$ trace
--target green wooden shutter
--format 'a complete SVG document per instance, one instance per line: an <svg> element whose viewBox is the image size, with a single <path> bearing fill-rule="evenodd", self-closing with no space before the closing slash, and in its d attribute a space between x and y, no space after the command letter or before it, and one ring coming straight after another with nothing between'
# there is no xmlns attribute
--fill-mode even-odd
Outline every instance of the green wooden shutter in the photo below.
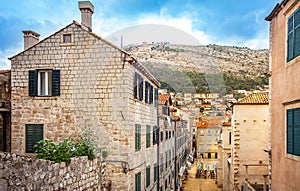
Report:
<svg viewBox="0 0 300 191"><path fill-rule="evenodd" d="M293 110L287 110L287 133L286 142L287 140L286 147L287 153L292 154L293 154Z"/></svg>
<svg viewBox="0 0 300 191"><path fill-rule="evenodd" d="M150 98L149 103L152 104L153 102L153 87L154 86L150 85Z"/></svg>
<svg viewBox="0 0 300 191"><path fill-rule="evenodd" d="M150 165L146 167L146 186L147 188L150 184Z"/></svg>
<svg viewBox="0 0 300 191"><path fill-rule="evenodd" d="M135 150L137 151L141 149L141 125L136 124L135 127Z"/></svg>
<svg viewBox="0 0 300 191"><path fill-rule="evenodd" d="M26 127L26 152L29 153L33 153L35 150L34 145L39 141L43 139L43 125L41 124L27 124Z"/></svg>
<svg viewBox="0 0 300 191"><path fill-rule="evenodd" d="M159 106L158 105L158 90L159 89L155 88L155 107Z"/></svg>
<svg viewBox="0 0 300 191"><path fill-rule="evenodd" d="M136 174L135 175L135 191L141 191L141 172L140 172Z"/></svg>
<svg viewBox="0 0 300 191"><path fill-rule="evenodd" d="M138 87L137 84L138 78L138 74L136 73L135 72L133 85L134 89L134 98L137 98Z"/></svg>
<svg viewBox="0 0 300 191"><path fill-rule="evenodd" d="M37 96L37 71L35 70L30 70L29 73L29 82L28 80L29 84L28 86L29 90L29 96Z"/></svg>
<svg viewBox="0 0 300 191"><path fill-rule="evenodd" d="M293 138L293 149L294 147L293 154L299 156L300 156L300 108L298 108L294 110L294 121Z"/></svg>
<svg viewBox="0 0 300 191"><path fill-rule="evenodd" d="M151 131L151 126L147 125L146 128L146 148L150 147L150 143Z"/></svg>
<svg viewBox="0 0 300 191"><path fill-rule="evenodd" d="M60 96L60 70L53 70L52 73L52 96Z"/></svg>
<svg viewBox="0 0 300 191"><path fill-rule="evenodd" d="M293 51L294 44L293 46L294 40L294 30L293 32L294 24L294 19L293 15L288 19L288 23L287 27L288 29L287 33L288 31L287 47L287 61L289 61L293 59L294 55L294 49Z"/></svg>
<svg viewBox="0 0 300 191"><path fill-rule="evenodd" d="M154 180L155 182L157 179L158 167L157 163L155 163L153 168Z"/></svg>
<svg viewBox="0 0 300 191"><path fill-rule="evenodd" d="M145 102L148 103L149 103L149 91L148 93L149 89L148 91L149 87L149 82L147 81L145 81Z"/></svg>
<svg viewBox="0 0 300 191"><path fill-rule="evenodd" d="M139 100L142 101L143 99L143 84L144 82L142 77L139 77Z"/></svg>

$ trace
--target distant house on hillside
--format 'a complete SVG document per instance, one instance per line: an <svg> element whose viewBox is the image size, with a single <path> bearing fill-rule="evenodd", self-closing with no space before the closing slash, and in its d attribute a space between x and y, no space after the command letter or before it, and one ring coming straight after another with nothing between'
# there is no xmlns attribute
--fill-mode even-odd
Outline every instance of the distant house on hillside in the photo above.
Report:
<svg viewBox="0 0 300 191"><path fill-rule="evenodd" d="M57 142L69 137L77 135L89 129L93 130L98 145L106 148L109 152L107 160L107 171L112 190L156 190L158 162L157 157L157 145L158 139L155 133L158 125L157 120L158 93L159 83L147 69L128 53L114 45L92 32L92 15L94 11L93 5L88 1L79 1L79 8L82 14L82 23L73 22L39 42L39 34L32 31L23 31L24 37L25 50L10 58L11 62L11 80L12 84L11 99L12 114L11 137L11 152L20 154L33 153L35 143L42 139L48 139Z"/></svg>

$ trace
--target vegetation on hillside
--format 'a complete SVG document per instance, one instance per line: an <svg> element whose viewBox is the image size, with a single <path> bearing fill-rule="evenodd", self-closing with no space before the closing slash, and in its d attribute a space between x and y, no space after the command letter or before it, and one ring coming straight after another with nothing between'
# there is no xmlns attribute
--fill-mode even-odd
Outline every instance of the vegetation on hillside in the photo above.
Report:
<svg viewBox="0 0 300 191"><path fill-rule="evenodd" d="M147 66L154 75L160 81L162 89L166 89L173 92L190 92L197 93L218 92L222 94L230 93L234 90L249 90L262 89L266 85L268 85L268 77L263 75L255 77L251 76L244 75L222 74L224 73L212 74L206 74L194 71L183 71L175 70L168 68L158 70L153 67L149 67Z"/></svg>

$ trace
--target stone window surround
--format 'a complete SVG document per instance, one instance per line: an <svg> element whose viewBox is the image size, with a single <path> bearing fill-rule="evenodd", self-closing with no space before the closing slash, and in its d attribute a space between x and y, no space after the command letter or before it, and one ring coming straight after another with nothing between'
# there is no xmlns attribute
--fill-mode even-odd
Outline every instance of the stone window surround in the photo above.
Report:
<svg viewBox="0 0 300 191"><path fill-rule="evenodd" d="M61 34L61 37L60 46L71 46L75 45L74 38L74 32L65 32ZM69 43L64 43L64 35L71 35L71 42Z"/></svg>
<svg viewBox="0 0 300 191"><path fill-rule="evenodd" d="M300 156L297 156L290 154L287 153L286 148L287 147L286 143L287 139L286 141L287 136L286 134L287 128L286 124L287 116L287 110L289 109L293 109L300 108L300 99L296 99L298 100L294 100L283 102L282 105L284 105L285 112L284 113L284 130L285 140L284 142L285 156L288 160L289 159L297 161L300 161Z"/></svg>

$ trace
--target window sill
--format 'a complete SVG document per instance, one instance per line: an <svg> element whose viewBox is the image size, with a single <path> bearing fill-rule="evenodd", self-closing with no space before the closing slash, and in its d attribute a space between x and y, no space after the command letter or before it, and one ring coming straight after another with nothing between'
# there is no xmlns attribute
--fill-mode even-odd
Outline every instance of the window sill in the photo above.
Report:
<svg viewBox="0 0 300 191"><path fill-rule="evenodd" d="M293 65L298 62L300 62L300 55L298 55L298 56L291 60L286 63L286 68L287 68L292 65Z"/></svg>
<svg viewBox="0 0 300 191"><path fill-rule="evenodd" d="M300 162L300 156L298 156L286 153L286 158L289 159L293 160L298 161Z"/></svg>
<svg viewBox="0 0 300 191"><path fill-rule="evenodd" d="M75 45L74 41L73 43L60 43L60 46L74 46Z"/></svg>
<svg viewBox="0 0 300 191"><path fill-rule="evenodd" d="M33 100L56 100L58 99L56 98L60 96L30 96L32 99Z"/></svg>

